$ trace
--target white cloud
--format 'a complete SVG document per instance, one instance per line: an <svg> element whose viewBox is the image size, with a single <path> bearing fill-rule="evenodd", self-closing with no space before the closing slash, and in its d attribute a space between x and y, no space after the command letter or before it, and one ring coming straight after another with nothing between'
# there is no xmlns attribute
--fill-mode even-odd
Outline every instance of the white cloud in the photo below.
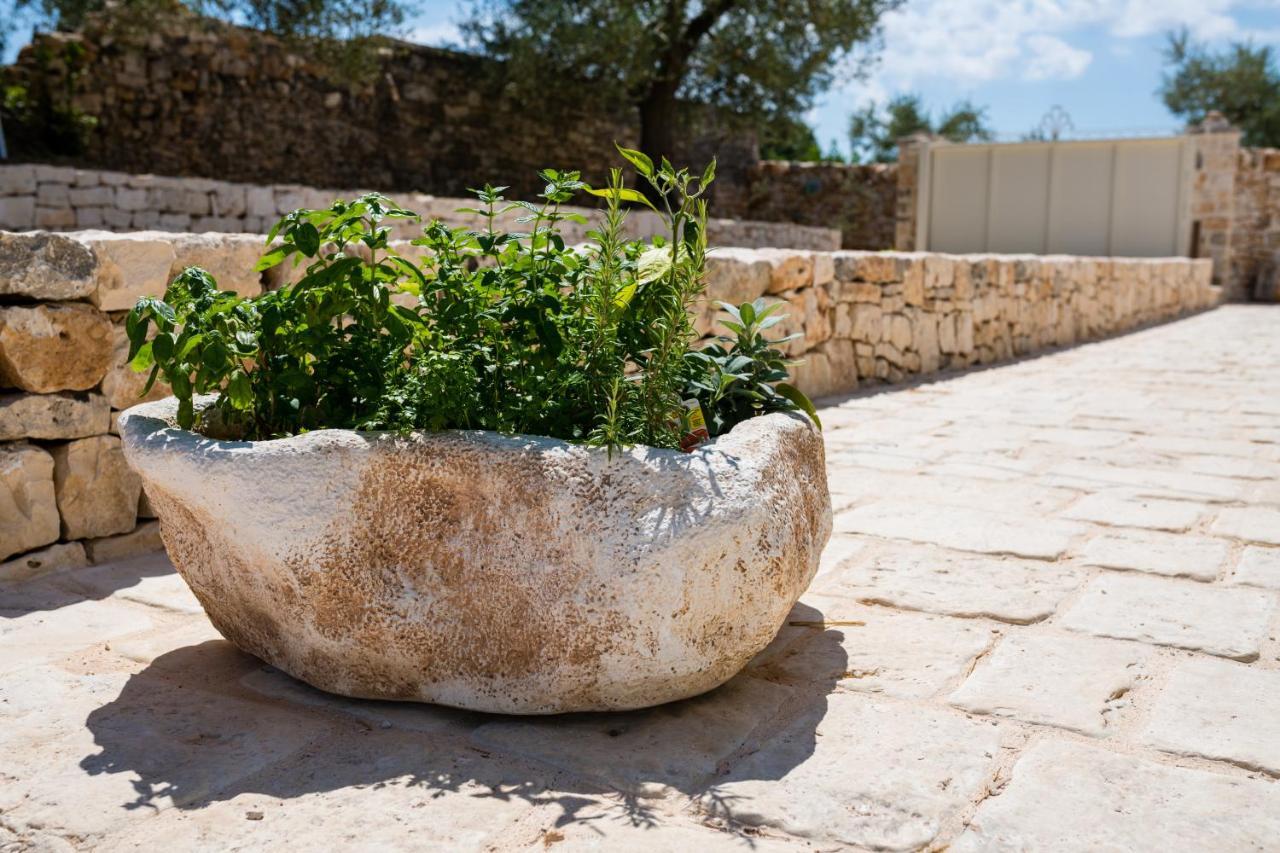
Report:
<svg viewBox="0 0 1280 853"><path fill-rule="evenodd" d="M885 51L872 79L847 88L861 93L872 87L884 91L909 89L930 78L976 84L1000 80L1067 80L1083 74L1093 57L1078 41L1086 34L1111 40L1114 45L1185 26L1196 39L1217 40L1248 37L1232 14L1246 5L1256 8L1259 0L1243 3L1239 0L910 0L902 7L884 17Z"/></svg>
<svg viewBox="0 0 1280 853"><path fill-rule="evenodd" d="M1085 71L1092 59L1092 55L1089 51L1076 48L1057 37L1037 34L1027 37L1026 44L1028 59L1025 74L1026 78L1032 80L1065 80L1077 78Z"/></svg>

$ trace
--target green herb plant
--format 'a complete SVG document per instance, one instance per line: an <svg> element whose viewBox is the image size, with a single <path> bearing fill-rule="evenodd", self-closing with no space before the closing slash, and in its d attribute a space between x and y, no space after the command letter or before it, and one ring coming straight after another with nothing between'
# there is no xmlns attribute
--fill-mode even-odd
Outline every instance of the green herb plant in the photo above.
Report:
<svg viewBox="0 0 1280 853"><path fill-rule="evenodd" d="M719 336L717 342L687 355L690 367L686 393L698 400L705 414L709 434L714 437L723 434L742 421L772 412L787 411L802 411L820 427L821 423L812 402L797 388L785 381L788 377L788 367L798 363L787 358L777 346L802 336L800 332L771 340L763 334L784 320L786 315L778 313L784 302L766 304L762 298L736 307L724 302L717 303L728 317L721 322L734 336Z"/></svg>
<svg viewBox="0 0 1280 853"><path fill-rule="evenodd" d="M685 402L693 389L725 430L749 411L778 411L799 392L771 389L778 370L744 373L740 364L719 364L714 347L702 356L692 352L691 307L702 293L707 251L705 191L714 178L714 163L699 176L628 149L618 149L650 189L649 195L626 186L622 171L614 169L604 187L589 188L575 171L544 170L538 202L506 201L501 186L476 189L478 228L455 228L433 220L409 249L391 243L391 223L418 217L377 193L335 203L327 210L297 210L283 218L272 231L259 271L288 263L304 268L296 282L250 300L219 289L207 272L194 267L178 275L162 299L141 299L126 320L132 365L168 382L178 400L178 426L190 429L217 429L249 439L264 439L324 428L407 430L457 428L544 435L612 448L636 444L675 448L684 433ZM584 191L604 199L601 217L586 246L566 246L561 223L585 220L561 207ZM624 238L627 211L631 205L645 205L661 215L667 233L648 242ZM744 403L740 387L721 384L727 375L748 383L762 399L754 408ZM213 405L198 411L194 395L216 394ZM503 230L511 213L521 231Z"/></svg>

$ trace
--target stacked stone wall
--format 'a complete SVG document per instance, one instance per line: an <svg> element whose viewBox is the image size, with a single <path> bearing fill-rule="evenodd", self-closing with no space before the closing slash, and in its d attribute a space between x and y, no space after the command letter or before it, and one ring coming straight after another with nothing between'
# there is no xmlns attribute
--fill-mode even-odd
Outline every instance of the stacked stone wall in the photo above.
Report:
<svg viewBox="0 0 1280 853"><path fill-rule="evenodd" d="M337 198L352 198L365 190L320 189L298 185L254 185L198 178L166 177L34 164L0 165L0 229L18 231L36 228L50 230L98 229L123 232L145 230L266 234L279 217L299 207L324 208ZM828 250L840 249L841 233L831 228L785 222L769 222L716 218L708 223L708 238L713 245ZM391 198L428 220L436 217L456 226L476 226L475 216L457 212L460 207L475 206L475 199L439 197L410 192L392 193ZM659 232L661 220L649 211L635 211L628 216L628 230L635 236L648 238ZM568 207L564 210L584 214L592 224L562 223L566 241L583 241L597 216L593 209ZM398 226L398 237L416 236L421 226L405 222Z"/></svg>
<svg viewBox="0 0 1280 853"><path fill-rule="evenodd" d="M169 393L161 383L142 396L146 378L127 367L123 315L141 295L161 295L171 277L190 264L209 268L223 288L250 296L280 284L280 276L251 272L263 241L256 235L139 233L0 233L0 580L20 578L159 548L158 529L138 481L124 463L114 424L121 409ZM776 331L803 335L787 345L789 354L803 360L793 369L794 381L813 397L846 393L867 384L899 382L938 371L988 363L1111 334L1217 304L1208 260L1045 257L882 252L720 249L710 257L706 297L696 308L696 326L707 339L721 331L716 300L738 303L759 298L787 303L787 319Z"/></svg>
<svg viewBox="0 0 1280 853"><path fill-rule="evenodd" d="M1229 271L1226 284L1234 298L1247 298L1262 275L1280 275L1280 148L1242 148L1238 150L1234 187L1234 221L1230 236Z"/></svg>
<svg viewBox="0 0 1280 853"><path fill-rule="evenodd" d="M722 215L772 222L793 222L806 225L839 228L841 235L840 248L882 250L895 247L895 229L898 191L897 164L855 164L764 161L747 170L745 188L740 194L741 202L733 205L719 204L715 210Z"/></svg>

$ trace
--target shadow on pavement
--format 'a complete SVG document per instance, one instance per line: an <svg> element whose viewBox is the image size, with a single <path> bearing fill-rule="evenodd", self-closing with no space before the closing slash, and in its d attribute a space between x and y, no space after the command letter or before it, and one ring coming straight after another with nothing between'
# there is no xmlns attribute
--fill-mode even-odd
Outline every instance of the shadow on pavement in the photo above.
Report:
<svg viewBox="0 0 1280 853"><path fill-rule="evenodd" d="M0 583L0 619L14 618L35 612L52 610L90 600L100 600L136 585L148 578L172 574L174 570L163 551L86 568L57 572L28 580Z"/></svg>
<svg viewBox="0 0 1280 853"><path fill-rule="evenodd" d="M820 611L798 604L788 619L805 627L784 627L779 639L742 673L718 689L695 698L641 711L533 717L489 715L427 705L345 699L315 690L218 640L172 650L130 678L117 698L91 712L85 722L99 751L82 759L79 766L89 774L133 774L134 800L119 805L127 809L154 808L169 800L181 810L198 809L248 792L288 800L311 794L359 788L402 786L427 799L457 793L558 808L557 827L582 821L621 819L638 826L655 825L662 820L653 803L672 789L701 800L705 813L732 820L734 803L715 789L739 759L749 755L761 778L777 780L812 753L827 701L847 662L839 631L824 630ZM776 653L802 635L812 652L805 671L794 670L801 658ZM814 677L814 654L822 661L822 677Z"/></svg>

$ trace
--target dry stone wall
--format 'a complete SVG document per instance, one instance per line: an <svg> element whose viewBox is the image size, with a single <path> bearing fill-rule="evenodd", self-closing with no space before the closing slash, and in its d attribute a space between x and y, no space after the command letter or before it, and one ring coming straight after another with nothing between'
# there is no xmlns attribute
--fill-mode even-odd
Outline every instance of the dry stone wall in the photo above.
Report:
<svg viewBox="0 0 1280 853"><path fill-rule="evenodd" d="M1226 284L1234 298L1245 298L1252 293L1261 276L1280 278L1280 148L1242 148L1238 151L1234 187L1234 223L1230 232L1229 271Z"/></svg>
<svg viewBox="0 0 1280 853"><path fill-rule="evenodd" d="M321 189L296 185L253 185L197 178L166 177L32 164L0 165L0 229L18 231L36 228L52 230L95 229L125 232L151 230L179 232L266 233L282 215L300 207L325 208L336 198L351 198L366 190ZM832 251L841 247L841 231L816 225L717 218L708 222L708 239L715 245L746 247L777 247ZM474 206L474 199L441 197L408 192L388 194L396 201L427 219L439 218L455 226L477 226L476 216L458 213L460 207ZM628 217L628 230L636 237L652 237L662 226L657 216L647 211L635 211ZM567 241L582 241L590 227L566 221L563 226ZM398 229L400 237L417 236L421 226L403 222ZM594 221L594 209L569 207L564 210L581 213Z"/></svg>
<svg viewBox="0 0 1280 853"><path fill-rule="evenodd" d="M762 161L746 171L744 190L736 195L734 205L719 204L716 209L719 213L742 218L772 222L794 222L806 225L838 228L842 237L838 248L880 250L894 248L898 191L897 164L857 164Z"/></svg>
<svg viewBox="0 0 1280 853"><path fill-rule="evenodd" d="M125 466L114 426L119 410L169 393L162 383L141 397L145 377L127 368L123 313L141 295L161 295L171 277L191 263L213 269L223 287L250 296L281 283L279 278L250 272L262 244L256 235L80 232L0 233L0 580L21 578L159 547L158 529L136 476ZM777 331L803 333L787 345L791 355L804 360L794 368L794 380L813 397L845 393L869 383L896 382L942 370L986 363L1106 335L1215 305L1209 260L1087 258L725 248L711 254L706 296L697 308L696 327L708 338L720 332L716 300L738 303L758 298L787 303L787 317Z"/></svg>

